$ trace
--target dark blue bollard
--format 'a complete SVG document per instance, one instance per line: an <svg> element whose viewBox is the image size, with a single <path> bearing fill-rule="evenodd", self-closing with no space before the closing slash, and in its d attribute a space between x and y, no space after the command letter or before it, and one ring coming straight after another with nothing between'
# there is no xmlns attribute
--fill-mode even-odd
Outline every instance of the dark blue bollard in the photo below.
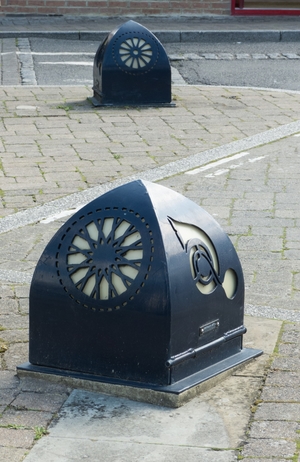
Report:
<svg viewBox="0 0 300 462"><path fill-rule="evenodd" d="M92 101L95 106L118 106L122 105L155 106L173 105L171 101L171 69L168 57L161 43L148 29L133 21L128 21L110 33L97 50L94 60L93 76L94 82L93 88L94 94Z"/></svg>
<svg viewBox="0 0 300 462"><path fill-rule="evenodd" d="M244 320L244 282L240 262L231 241L212 217L196 204L172 190L148 182L134 181L104 194L84 207L66 222L48 244L38 263L33 277L30 294L30 363L18 368L39 372L77 377L178 393L259 355L262 351L243 348Z"/></svg>

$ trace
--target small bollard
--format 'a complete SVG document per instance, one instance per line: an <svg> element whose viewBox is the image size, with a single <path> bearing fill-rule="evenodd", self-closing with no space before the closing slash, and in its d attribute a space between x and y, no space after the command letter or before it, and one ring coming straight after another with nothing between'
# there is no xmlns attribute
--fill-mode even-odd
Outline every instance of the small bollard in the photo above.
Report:
<svg viewBox="0 0 300 462"><path fill-rule="evenodd" d="M96 106L121 106L125 105L144 106L176 106L171 101L171 69L168 57L161 43L147 28L131 20L125 23L110 33L99 47L94 58L93 77L94 83L93 87L94 95L91 102Z"/></svg>
<svg viewBox="0 0 300 462"><path fill-rule="evenodd" d="M163 186L139 180L124 185L110 191L86 205L66 222L47 245L35 269L30 292L30 324L29 363L19 366L18 371L69 377L139 390L137 399L144 400L141 390L170 394L176 396L261 354L260 350L243 348L244 322L244 283L242 269L236 252L229 238L212 217L200 207L183 196Z"/></svg>

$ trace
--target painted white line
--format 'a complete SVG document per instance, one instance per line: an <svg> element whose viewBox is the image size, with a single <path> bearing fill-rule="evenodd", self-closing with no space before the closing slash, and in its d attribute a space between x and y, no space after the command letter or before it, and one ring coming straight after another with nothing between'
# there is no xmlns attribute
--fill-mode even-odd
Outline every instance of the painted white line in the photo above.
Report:
<svg viewBox="0 0 300 462"><path fill-rule="evenodd" d="M261 160L265 158L267 156L259 156L261 157L257 157L252 159L248 159L248 162L253 163Z"/></svg>
<svg viewBox="0 0 300 462"><path fill-rule="evenodd" d="M61 61L57 62L39 62L39 64L50 65L61 65L78 66L93 66L93 62L87 62L83 61L79 62L67 61Z"/></svg>
<svg viewBox="0 0 300 462"><path fill-rule="evenodd" d="M234 164L230 166L230 169L236 169L242 166L243 164L244 163L240 163L238 164Z"/></svg>
<svg viewBox="0 0 300 462"><path fill-rule="evenodd" d="M26 55L45 56L89 56L94 57L95 55L95 53L87 52L32 52L27 52L17 51L16 54L18 55L22 54ZM5 53L8 54L10 53Z"/></svg>
<svg viewBox="0 0 300 462"><path fill-rule="evenodd" d="M295 134L294 137L300 137L300 132L299 134Z"/></svg>
<svg viewBox="0 0 300 462"><path fill-rule="evenodd" d="M72 215L83 207L83 204L75 208L70 209L62 211L58 213L51 215L48 217L40 221L40 223L45 224L47 224L57 220L64 217Z"/></svg>
<svg viewBox="0 0 300 462"><path fill-rule="evenodd" d="M18 110L37 110L38 108L38 106L22 105L20 105L15 108Z"/></svg>
<svg viewBox="0 0 300 462"><path fill-rule="evenodd" d="M289 90L282 88L259 87L239 86L234 86L214 85L215 88L222 88L238 90L245 90L264 91L277 92L281 93L292 94L300 94L300 90ZM191 85L198 88L206 88L210 85L202 85L198 84L200 85Z"/></svg>
<svg viewBox="0 0 300 462"><path fill-rule="evenodd" d="M199 168L185 172L185 174L192 175L194 175L207 170L229 162L233 160L235 160L241 158L250 154L249 152L241 152L241 153L234 155L230 157L225 158L218 161L209 163L209 164Z"/></svg>
<svg viewBox="0 0 300 462"><path fill-rule="evenodd" d="M229 169L221 169L217 171L217 173L216 171L214 175L217 176L221 175L225 173L229 172Z"/></svg>
<svg viewBox="0 0 300 462"><path fill-rule="evenodd" d="M216 173L211 173L207 175L204 176L207 178L211 178L227 173L231 170L241 167L245 164L243 163L239 163L241 164L235 164L231 165L228 169L221 169L215 172ZM253 163L259 161L263 159L268 156L262 156L252 159L248 159L249 164L250 163Z"/></svg>

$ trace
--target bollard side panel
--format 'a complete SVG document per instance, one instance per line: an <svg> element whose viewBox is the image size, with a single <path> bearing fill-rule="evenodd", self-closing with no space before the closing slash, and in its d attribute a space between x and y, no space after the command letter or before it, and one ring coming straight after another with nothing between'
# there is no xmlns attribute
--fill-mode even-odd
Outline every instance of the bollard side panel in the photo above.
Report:
<svg viewBox="0 0 300 462"><path fill-rule="evenodd" d="M193 202L173 191L156 185L148 187L157 189L157 194L152 193L151 197L160 199L152 202L161 225L167 259L171 306L170 362L170 371L172 383L233 355L242 352L242 336L246 331L244 324L244 280L241 265L234 247L229 238L212 216ZM158 187L162 192L158 195ZM179 358L173 362L172 358Z"/></svg>

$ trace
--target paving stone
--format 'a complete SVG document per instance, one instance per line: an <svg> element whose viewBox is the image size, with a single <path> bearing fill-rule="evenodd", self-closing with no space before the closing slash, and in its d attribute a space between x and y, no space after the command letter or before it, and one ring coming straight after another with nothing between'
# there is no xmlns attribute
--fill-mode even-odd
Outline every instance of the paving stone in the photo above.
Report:
<svg viewBox="0 0 300 462"><path fill-rule="evenodd" d="M263 403L259 405L255 414L255 420L270 420L295 421L299 421L300 409L300 403L295 404L291 403Z"/></svg>
<svg viewBox="0 0 300 462"><path fill-rule="evenodd" d="M45 393L24 392L19 394L13 402L12 405L14 408L22 410L23 409L39 411L53 412L57 412L66 399L68 395L65 393L58 394L52 393L47 394Z"/></svg>
<svg viewBox="0 0 300 462"><path fill-rule="evenodd" d="M299 357L300 355L300 347L297 346L297 344L292 343L290 344L280 344L278 348L278 351L280 355L285 356Z"/></svg>
<svg viewBox="0 0 300 462"><path fill-rule="evenodd" d="M277 462L286 462L286 459L270 457L267 456L263 458L250 457L252 458L244 457L243 456L243 461L248 462L266 462L270 461Z"/></svg>
<svg viewBox="0 0 300 462"><path fill-rule="evenodd" d="M4 461L15 462L22 462L24 459L25 454L28 452L24 450L24 449L0 446L0 460Z"/></svg>
<svg viewBox="0 0 300 462"><path fill-rule="evenodd" d="M0 370L0 394L2 389L7 389L11 390L17 388L19 385L19 379L16 374L15 372L11 371L4 370Z"/></svg>
<svg viewBox="0 0 300 462"><path fill-rule="evenodd" d="M289 322L291 323L285 323L284 328L284 332L294 331L295 332L300 332L300 325L299 323L295 323Z"/></svg>
<svg viewBox="0 0 300 462"><path fill-rule="evenodd" d="M4 359L6 366L8 370L14 371L16 370L16 366L24 363L28 361L28 340L24 343L20 343L10 344L8 349L7 350L4 354Z"/></svg>
<svg viewBox="0 0 300 462"><path fill-rule="evenodd" d="M0 311L0 315L8 315L12 313L18 314L18 301L11 298L2 298L1 300Z"/></svg>
<svg viewBox="0 0 300 462"><path fill-rule="evenodd" d="M16 410L9 408L2 414L2 416L0 419L0 427L4 427L9 425L12 426L17 426L26 427L26 429L32 429L37 426L38 427L42 427L46 428L49 424L52 419L53 415L51 412L35 411L27 411Z"/></svg>
<svg viewBox="0 0 300 462"><path fill-rule="evenodd" d="M298 371L300 367L300 358L299 356L297 357L281 357L275 358L274 362L272 364L272 368L276 369L292 371Z"/></svg>
<svg viewBox="0 0 300 462"><path fill-rule="evenodd" d="M10 405L18 394L18 392L17 388L13 387L10 388L0 389L0 405L2 406L6 406ZM0 374L2 374L3 371L0 371Z"/></svg>
<svg viewBox="0 0 300 462"><path fill-rule="evenodd" d="M291 329L291 330L283 332L283 334L281 338L281 342L284 343L291 343L297 344L299 341L300 336L300 332L297 330Z"/></svg>
<svg viewBox="0 0 300 462"><path fill-rule="evenodd" d="M250 438L247 442L243 450L243 455L247 456L256 457L281 457L293 457L296 451L296 443L282 439L258 439Z"/></svg>
<svg viewBox="0 0 300 462"><path fill-rule="evenodd" d="M49 393L54 394L67 394L71 391L65 385L58 383L44 380L36 378L26 377L22 377L20 381L20 390L23 392Z"/></svg>
<svg viewBox="0 0 300 462"><path fill-rule="evenodd" d="M262 438L271 439L280 439L284 438L293 440L297 438L297 432L299 429L299 423L294 422L290 422L272 421L273 422L265 421L260 421L258 422L256 421L252 423L250 431L250 438L255 438L264 439Z"/></svg>
<svg viewBox="0 0 300 462"><path fill-rule="evenodd" d="M0 337L4 340L6 344L15 343L26 343L28 342L29 334L29 329L18 329L16 330L8 330L0 332Z"/></svg>
<svg viewBox="0 0 300 462"><path fill-rule="evenodd" d="M5 428L0 428L0 448L4 446L4 447L25 448L29 449L32 445L34 440L35 434L34 430L19 429Z"/></svg>
<svg viewBox="0 0 300 462"><path fill-rule="evenodd" d="M262 393L261 398L263 401L284 402L296 402L300 403L300 386L297 388L289 387L291 386L285 387L284 386L278 387L271 387L265 386Z"/></svg>

